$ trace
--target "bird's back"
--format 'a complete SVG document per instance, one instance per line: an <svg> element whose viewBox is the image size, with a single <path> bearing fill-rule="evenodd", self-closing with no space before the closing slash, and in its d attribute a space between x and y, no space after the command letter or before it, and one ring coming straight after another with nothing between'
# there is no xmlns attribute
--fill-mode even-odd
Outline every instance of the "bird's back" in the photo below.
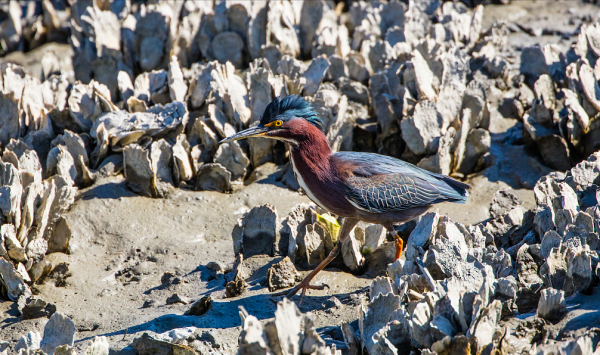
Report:
<svg viewBox="0 0 600 355"><path fill-rule="evenodd" d="M410 209L427 207L440 202L450 202L465 203L468 195L467 189L471 186L444 175L433 173L401 160L390 157L372 153L346 152L339 152L331 155L332 162L341 170L350 171L346 183L346 197L352 205L361 210L372 213L381 213L410 210Z"/></svg>

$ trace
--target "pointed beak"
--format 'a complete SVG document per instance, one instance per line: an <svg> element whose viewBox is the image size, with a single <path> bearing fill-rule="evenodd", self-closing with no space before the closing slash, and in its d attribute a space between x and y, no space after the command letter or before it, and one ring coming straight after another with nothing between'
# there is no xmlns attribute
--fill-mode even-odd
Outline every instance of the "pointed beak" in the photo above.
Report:
<svg viewBox="0 0 600 355"><path fill-rule="evenodd" d="M262 136L269 131L269 129L259 124L228 137L219 142L220 144L224 143L238 140L253 137L257 137Z"/></svg>

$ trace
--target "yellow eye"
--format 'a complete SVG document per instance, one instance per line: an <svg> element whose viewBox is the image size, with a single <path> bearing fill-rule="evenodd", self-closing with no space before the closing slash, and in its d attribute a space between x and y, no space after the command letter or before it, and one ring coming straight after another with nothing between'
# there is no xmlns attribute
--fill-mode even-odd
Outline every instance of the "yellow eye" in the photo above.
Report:
<svg viewBox="0 0 600 355"><path fill-rule="evenodd" d="M283 122L280 120L278 120L274 122L275 126L277 127L281 126Z"/></svg>

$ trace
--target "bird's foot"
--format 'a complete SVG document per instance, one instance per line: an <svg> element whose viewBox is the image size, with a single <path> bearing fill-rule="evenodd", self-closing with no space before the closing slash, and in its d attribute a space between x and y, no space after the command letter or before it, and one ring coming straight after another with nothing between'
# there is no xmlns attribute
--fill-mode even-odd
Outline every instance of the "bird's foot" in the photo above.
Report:
<svg viewBox="0 0 600 355"><path fill-rule="evenodd" d="M322 290L326 288L329 288L329 285L325 284L321 285L312 285L310 284L311 278L307 277L300 283L290 290L286 295L287 298L290 298L295 295L298 291L302 290L301 297L299 304L301 304L304 298L307 289Z"/></svg>
<svg viewBox="0 0 600 355"><path fill-rule="evenodd" d="M395 256L395 260L401 259L400 258L402 253L403 247L403 241L400 236L396 233L394 236L395 245L396 249Z"/></svg>

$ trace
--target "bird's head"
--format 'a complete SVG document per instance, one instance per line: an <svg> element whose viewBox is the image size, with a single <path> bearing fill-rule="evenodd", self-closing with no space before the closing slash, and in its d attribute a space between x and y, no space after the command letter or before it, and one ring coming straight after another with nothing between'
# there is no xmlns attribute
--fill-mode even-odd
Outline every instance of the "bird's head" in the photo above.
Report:
<svg viewBox="0 0 600 355"><path fill-rule="evenodd" d="M294 144L305 135L307 130L313 130L315 127L323 133L325 127L324 123L319 119L309 103L302 98L296 95L290 95L283 98L276 98L270 103L267 106L259 124L237 133L224 139L219 143L223 143L253 137L262 137L276 139L288 142Z"/></svg>

